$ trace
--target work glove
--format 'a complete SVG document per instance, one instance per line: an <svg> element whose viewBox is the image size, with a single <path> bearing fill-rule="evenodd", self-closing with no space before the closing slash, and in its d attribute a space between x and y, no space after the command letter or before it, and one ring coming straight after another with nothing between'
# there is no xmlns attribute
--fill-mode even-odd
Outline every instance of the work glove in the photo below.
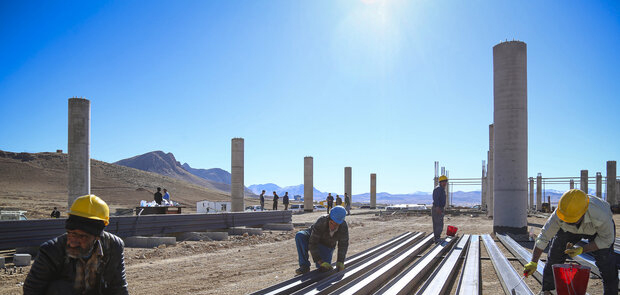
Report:
<svg viewBox="0 0 620 295"><path fill-rule="evenodd" d="M344 263L340 262L338 262L336 263L337 271L342 271L346 268L345 267Z"/></svg>
<svg viewBox="0 0 620 295"><path fill-rule="evenodd" d="M583 248L581 247L575 247L577 248L573 248L567 249L564 251L564 253L569 255L572 259L573 258L583 253Z"/></svg>
<svg viewBox="0 0 620 295"><path fill-rule="evenodd" d="M332 267L330 263L326 262L322 262L320 265L320 266L319 270L323 272L325 272L333 269L332 268Z"/></svg>
<svg viewBox="0 0 620 295"><path fill-rule="evenodd" d="M535 262L528 262L524 267L523 271L523 275L526 277L535 272L537 268L537 263Z"/></svg>

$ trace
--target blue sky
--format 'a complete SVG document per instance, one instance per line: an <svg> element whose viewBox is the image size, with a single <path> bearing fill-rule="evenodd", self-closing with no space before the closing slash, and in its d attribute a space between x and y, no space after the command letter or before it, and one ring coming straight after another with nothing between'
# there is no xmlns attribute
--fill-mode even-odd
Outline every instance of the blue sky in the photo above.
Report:
<svg viewBox="0 0 620 295"><path fill-rule="evenodd" d="M343 192L344 166L353 166L353 193L369 192L369 173L377 173L378 191L396 193L431 191L435 160L448 169L452 177L478 177L488 149L488 128L493 116L492 47L503 40L522 40L528 44L528 78L529 176L541 172L544 177L578 176L581 169L605 172L606 160L620 160L620 57L620 2L576 1L109 1L0 1L0 150L23 152L67 150L67 98L84 97L91 100L91 158L111 162L155 150L172 152L180 162L199 168L230 168L230 142L233 137L245 137L245 185L271 182L283 186L303 183L303 156L314 156L315 185L319 190Z"/></svg>

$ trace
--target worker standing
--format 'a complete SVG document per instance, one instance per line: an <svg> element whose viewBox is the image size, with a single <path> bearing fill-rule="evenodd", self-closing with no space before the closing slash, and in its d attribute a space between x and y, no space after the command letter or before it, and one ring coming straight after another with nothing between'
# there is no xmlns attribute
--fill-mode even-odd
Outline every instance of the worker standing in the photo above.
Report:
<svg viewBox="0 0 620 295"><path fill-rule="evenodd" d="M265 192L265 190L262 190L261 194L260 195L260 201L261 211L265 211L264 204L265 200L264 196Z"/></svg>
<svg viewBox="0 0 620 295"><path fill-rule="evenodd" d="M285 196L284 194L283 199L284 210L288 210L289 200L288 192L285 192Z"/></svg>
<svg viewBox="0 0 620 295"><path fill-rule="evenodd" d="M342 198L341 199L339 195L336 195L335 205L338 206L342 206L343 201Z"/></svg>
<svg viewBox="0 0 620 295"><path fill-rule="evenodd" d="M273 210L279 210L277 209L278 205L278 201L279 197L275 191L273 191Z"/></svg>
<svg viewBox="0 0 620 295"><path fill-rule="evenodd" d="M347 215L350 215L351 205L351 200L347 193L345 193L344 204L345 202L345 208L347 211Z"/></svg>
<svg viewBox="0 0 620 295"><path fill-rule="evenodd" d="M441 242L441 233L443 229L444 208L446 203L446 195L445 188L447 184L448 179L445 175L439 176L439 185L433 191L433 197L432 218L434 238L434 242L437 243Z"/></svg>
<svg viewBox="0 0 620 295"><path fill-rule="evenodd" d="M300 268L296 270L296 274L303 274L310 271L310 265L308 251L309 251L316 266L321 271L328 271L332 269L331 262L336 245L338 246L337 261L336 266L338 272L345 269L344 263L349 242L348 226L345 220L346 214L346 209L341 206L336 206L331 210L329 214L322 216L308 229L297 232L295 238Z"/></svg>
<svg viewBox="0 0 620 295"><path fill-rule="evenodd" d="M161 193L161 188L159 187L157 187L157 191L158 192L154 193L154 201L159 205L163 204L162 203L163 197Z"/></svg>
<svg viewBox="0 0 620 295"><path fill-rule="evenodd" d="M590 196L578 189L571 189L563 194L556 209L547 220L536 240L531 261L525 265L523 272L525 277L536 271L538 261L543 251L553 238L543 273L542 291L545 295L550 294L555 288L552 265L561 264L570 256L572 258L583 253L591 253L602 276L603 282L604 295L618 294L618 272L616 265L614 249L615 233L615 225L609 204L596 196ZM587 239L589 243L581 247L572 246L583 239Z"/></svg>
<svg viewBox="0 0 620 295"><path fill-rule="evenodd" d="M27 295L34 294L128 294L124 262L124 244L120 238L102 230L109 224L109 209L106 203L95 195L86 195L76 199L70 208L69 215L65 223L66 233L42 244L38 254L28 274L23 286L23 294Z"/></svg>
<svg viewBox="0 0 620 295"><path fill-rule="evenodd" d="M326 197L327 205L327 212L329 213L331 209L332 208L333 208L334 197L330 194L332 193L328 193L328 196Z"/></svg>

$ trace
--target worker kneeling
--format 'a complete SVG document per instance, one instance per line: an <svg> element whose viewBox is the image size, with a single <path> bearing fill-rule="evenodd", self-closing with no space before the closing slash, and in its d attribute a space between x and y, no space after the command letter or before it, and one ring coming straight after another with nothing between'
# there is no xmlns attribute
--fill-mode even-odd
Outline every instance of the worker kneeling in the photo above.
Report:
<svg viewBox="0 0 620 295"><path fill-rule="evenodd" d="M65 225L66 233L42 244L36 259L32 266L23 286L24 295L35 294L128 294L124 262L124 244L120 238L102 230L109 224L109 207L102 199L94 195L86 195L76 199L72 205Z"/></svg>
<svg viewBox="0 0 620 295"><path fill-rule="evenodd" d="M531 262L524 266L524 275L526 276L536 271L538 260L551 239L553 239L543 273L542 293L549 294L555 289L552 265L562 264L568 256L572 258L583 253L590 252L595 259L596 265L601 273L603 281L605 295L618 294L618 272L616 268L615 254L613 246L615 238L615 226L609 204L598 197L590 196L580 190L572 189L563 194L558 204L558 208L551 215L543 227L536 240ZM588 239L588 243L581 248L572 246L583 239Z"/></svg>
<svg viewBox="0 0 620 295"><path fill-rule="evenodd" d="M337 261L336 265L338 271L344 270L344 262L349 243L348 227L345 218L347 212L345 208L341 206L337 206L330 210L328 215L321 216L309 229L297 232L295 239L296 243L300 268L296 270L296 274L303 274L310 271L310 265L308 251L311 253L313 260L320 271L328 271L332 269L331 263L334 249L338 243Z"/></svg>

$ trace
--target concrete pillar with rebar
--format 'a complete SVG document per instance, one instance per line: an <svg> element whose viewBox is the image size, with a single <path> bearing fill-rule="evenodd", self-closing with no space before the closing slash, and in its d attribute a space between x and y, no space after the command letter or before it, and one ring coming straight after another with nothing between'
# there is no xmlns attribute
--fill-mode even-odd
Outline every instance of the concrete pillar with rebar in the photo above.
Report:
<svg viewBox="0 0 620 295"><path fill-rule="evenodd" d="M304 212L313 212L313 157L307 156L304 159Z"/></svg>
<svg viewBox="0 0 620 295"><path fill-rule="evenodd" d="M542 210L542 177L541 173L538 173L536 180L536 210L538 211Z"/></svg>
<svg viewBox="0 0 620 295"><path fill-rule="evenodd" d="M596 187L596 191L595 193L597 197L602 198L602 176L601 172L596 172L596 181L595 183Z"/></svg>
<svg viewBox="0 0 620 295"><path fill-rule="evenodd" d="M351 202L353 202L352 189L352 168L350 167L345 167L344 170L344 192L348 195L351 200Z"/></svg>
<svg viewBox="0 0 620 295"><path fill-rule="evenodd" d="M574 189L574 179L570 179L570 189Z"/></svg>
<svg viewBox="0 0 620 295"><path fill-rule="evenodd" d="M534 197L534 181L533 177L530 177L529 180L529 207L530 209L534 209L535 208Z"/></svg>
<svg viewBox="0 0 620 295"><path fill-rule="evenodd" d="M580 181L580 190L581 190L587 194L588 194L588 170L581 170Z"/></svg>
<svg viewBox="0 0 620 295"><path fill-rule="evenodd" d="M244 138L233 138L231 141L231 212L244 212Z"/></svg>
<svg viewBox="0 0 620 295"><path fill-rule="evenodd" d="M68 204L67 208L70 208L74 200L80 196L90 194L90 113L90 100L82 98L70 98L68 101Z"/></svg>
<svg viewBox="0 0 620 295"><path fill-rule="evenodd" d="M375 173L371 173L370 176L370 205L371 209L376 209L376 175Z"/></svg>
<svg viewBox="0 0 620 295"><path fill-rule="evenodd" d="M482 166L481 185L481 209L487 208L486 207L486 196L487 192L486 183L486 164L484 160L482 162Z"/></svg>
<svg viewBox="0 0 620 295"><path fill-rule="evenodd" d="M613 185L616 183L617 172L616 167L616 161L607 161L606 182L607 183L606 196L607 201L612 207L618 203L618 190L617 185Z"/></svg>

